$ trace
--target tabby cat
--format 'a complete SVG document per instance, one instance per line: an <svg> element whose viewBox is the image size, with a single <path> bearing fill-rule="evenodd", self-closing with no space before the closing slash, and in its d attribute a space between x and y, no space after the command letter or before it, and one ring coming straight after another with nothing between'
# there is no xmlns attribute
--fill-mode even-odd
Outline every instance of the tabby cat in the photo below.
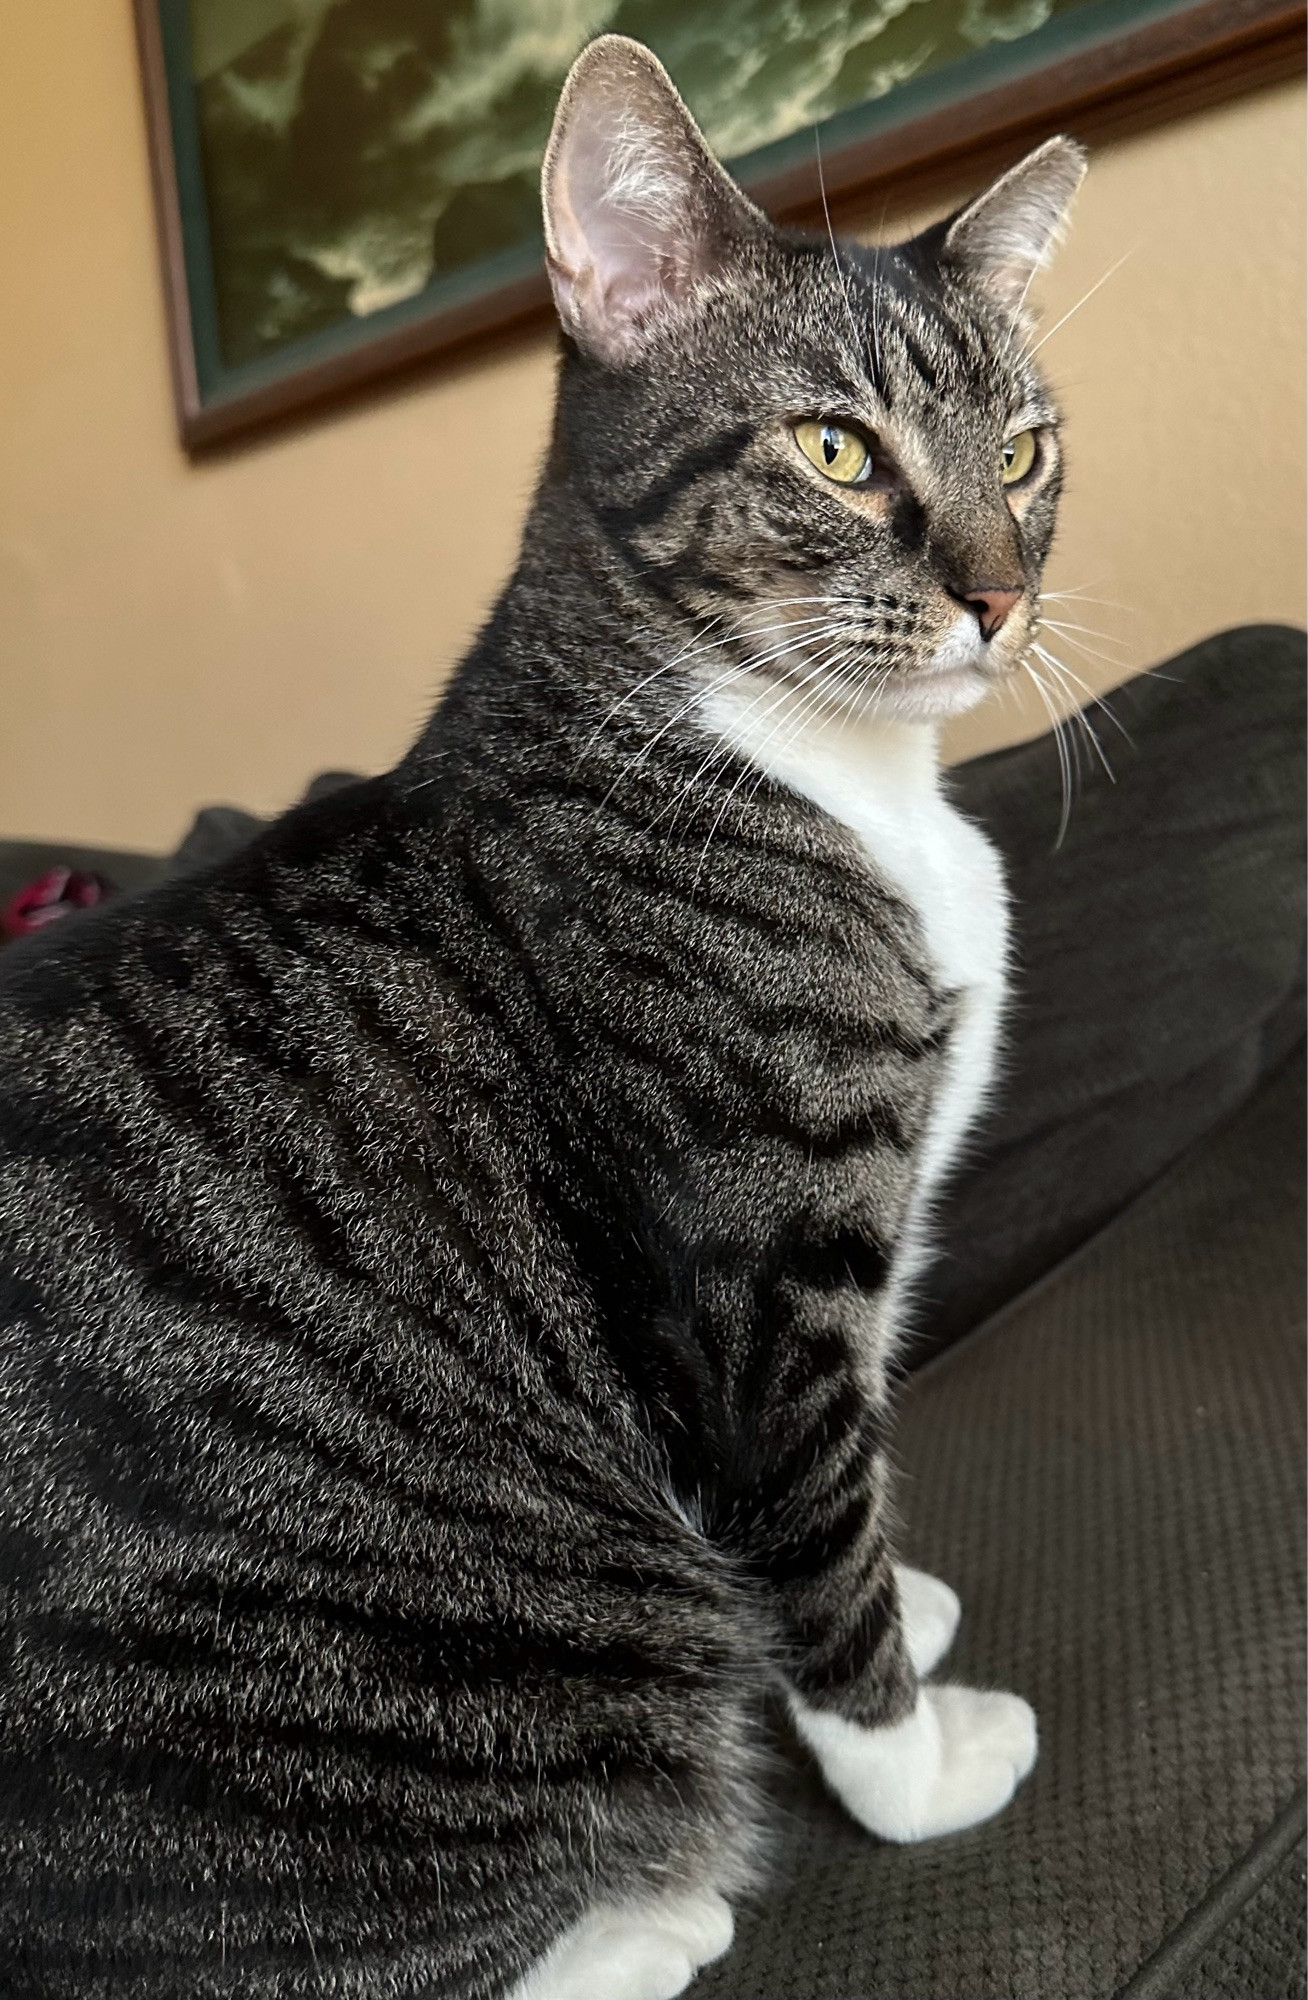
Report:
<svg viewBox="0 0 1308 2000"><path fill-rule="evenodd" d="M647 2000L676 1993L731 1940L731 1903L761 1870L760 1706L776 1687L831 1789L874 1835L903 1842L951 1832L999 1811L1034 1763L1035 1719L1018 1696L926 1684L959 1616L949 1587L894 1562L884 1450L888 1362L935 1192L989 1084L1005 979L1005 897L995 854L941 792L933 727L1014 673L1030 640L1061 475L1056 412L1031 356L1024 300L1083 172L1077 147L1052 139L946 224L880 251L772 227L717 165L657 61L610 36L586 49L565 87L543 175L548 259L563 335L555 432L513 577L418 743L395 770L292 811L236 856L5 953L0 1021L0 1587L0 1940L10 2000L440 1996L440 2000ZM516 462L512 409L486 409L496 462Z"/></svg>

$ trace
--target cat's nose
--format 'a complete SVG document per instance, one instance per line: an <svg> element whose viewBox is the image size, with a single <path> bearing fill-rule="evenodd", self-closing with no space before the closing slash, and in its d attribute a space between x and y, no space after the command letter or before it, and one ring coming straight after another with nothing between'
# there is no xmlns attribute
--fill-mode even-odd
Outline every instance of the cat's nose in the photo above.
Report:
<svg viewBox="0 0 1308 2000"><path fill-rule="evenodd" d="M1021 587L995 587L976 590L965 594L964 601L976 614L983 639L989 641L997 634L1023 594Z"/></svg>

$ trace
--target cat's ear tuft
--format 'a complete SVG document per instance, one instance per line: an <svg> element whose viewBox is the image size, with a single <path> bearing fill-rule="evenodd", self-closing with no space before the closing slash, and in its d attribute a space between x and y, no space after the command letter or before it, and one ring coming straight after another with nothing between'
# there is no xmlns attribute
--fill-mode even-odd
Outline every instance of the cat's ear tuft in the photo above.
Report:
<svg viewBox="0 0 1308 2000"><path fill-rule="evenodd" d="M629 361L638 354L646 330L686 305L699 287L725 267L735 248L763 219L717 163L661 64L646 47L625 37L605 34L579 55L563 88L544 162L542 184L547 261L554 296L564 328L588 351L609 362Z"/></svg>
<svg viewBox="0 0 1308 2000"><path fill-rule="evenodd" d="M1054 137L1026 156L949 222L943 242L944 255L990 292L1007 311L1021 312L1034 274L1048 262L1064 233L1071 204L1083 178L1088 160L1083 148L1067 137Z"/></svg>

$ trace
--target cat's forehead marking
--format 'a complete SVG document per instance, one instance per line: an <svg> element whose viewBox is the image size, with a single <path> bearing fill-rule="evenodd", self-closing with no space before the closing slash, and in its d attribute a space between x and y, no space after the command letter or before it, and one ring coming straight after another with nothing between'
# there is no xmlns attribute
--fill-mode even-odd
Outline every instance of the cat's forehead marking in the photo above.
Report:
<svg viewBox="0 0 1308 2000"><path fill-rule="evenodd" d="M974 310L974 304L943 284L931 283L893 246L840 245L838 265L829 250L809 270L821 328L821 376L849 411L875 423L890 417L934 429L942 419L1006 421L1019 402L1030 400L1035 379L1016 335L996 328Z"/></svg>
<svg viewBox="0 0 1308 2000"><path fill-rule="evenodd" d="M878 309L885 399L975 406L981 400L989 400L1001 392L1007 372L983 321L945 288L925 285L895 257L889 260L890 280L873 287L874 310Z"/></svg>

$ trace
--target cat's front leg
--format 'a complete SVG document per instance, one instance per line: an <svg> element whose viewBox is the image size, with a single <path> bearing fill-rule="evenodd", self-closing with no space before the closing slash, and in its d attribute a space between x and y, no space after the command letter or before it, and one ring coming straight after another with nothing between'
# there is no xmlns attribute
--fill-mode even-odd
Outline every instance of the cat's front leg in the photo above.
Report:
<svg viewBox="0 0 1308 2000"><path fill-rule="evenodd" d="M853 1817L880 1838L909 1843L957 1831L990 1818L1007 1804L1036 1761L1036 1718L1026 1701L1014 1694L923 1683L951 1643L958 1620L958 1599L940 1580L891 1561L883 1529L885 1466L878 1452L870 1457L855 1493L845 1490L843 1533L820 1529L807 1540L809 1553L830 1552L802 1575L793 1557L781 1592L792 1630L803 1643L788 1693L796 1729L819 1763L825 1780ZM820 1522L830 1507L830 1464L825 1475L816 1474L809 1500Z"/></svg>

